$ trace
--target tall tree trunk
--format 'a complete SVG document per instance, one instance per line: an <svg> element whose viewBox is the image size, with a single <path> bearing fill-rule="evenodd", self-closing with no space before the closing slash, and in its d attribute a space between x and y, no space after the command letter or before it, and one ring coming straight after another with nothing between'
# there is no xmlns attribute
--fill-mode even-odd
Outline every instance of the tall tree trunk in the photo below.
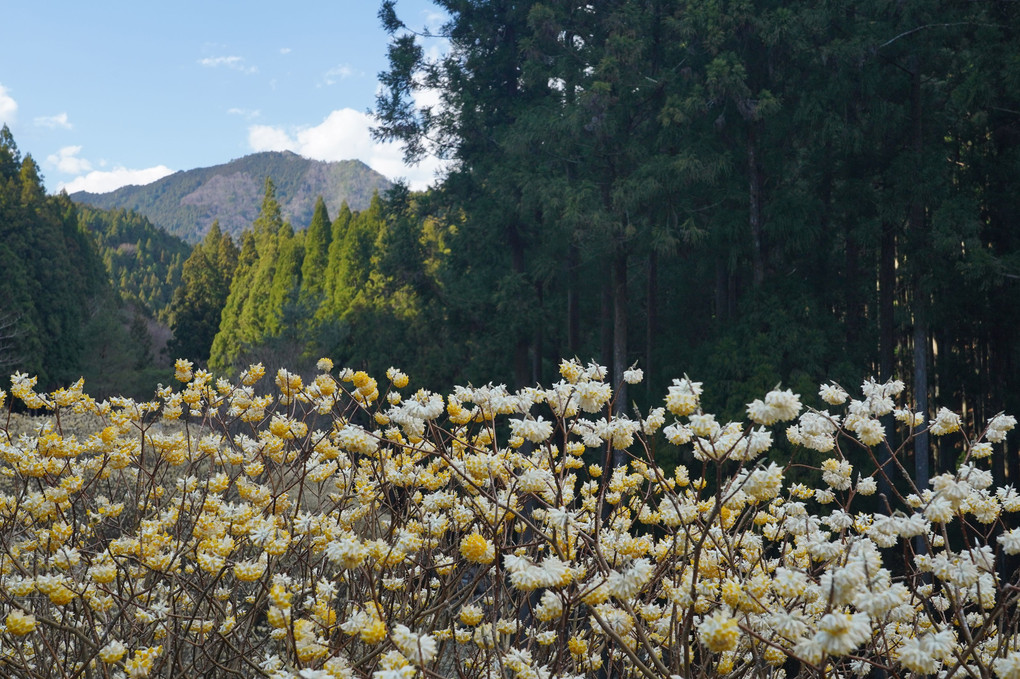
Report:
<svg viewBox="0 0 1020 679"><path fill-rule="evenodd" d="M882 226L879 260L879 298L878 303L879 325L879 377L882 382L895 378L895 354L896 344L895 321L896 255L896 242L895 225L891 220L884 220ZM888 499L892 497L891 492L898 476L898 469L892 464L891 449L887 444L879 448L877 459L884 472L879 477L879 492ZM897 426L891 413L882 419L887 435L891 435Z"/></svg>
<svg viewBox="0 0 1020 679"><path fill-rule="evenodd" d="M600 363L612 370L613 346L613 282L611 276L602 276L600 308Z"/></svg>
<svg viewBox="0 0 1020 679"><path fill-rule="evenodd" d="M912 59L911 80L911 110L913 165L914 176L912 184L913 194L909 209L908 226L915 244L915 250L919 250L919 245L924 242L925 210L921 194L923 137L920 67L916 56ZM927 298L922 289L920 266L915 263L913 277L913 296L914 392L918 411L928 418L928 401L929 381L928 370L929 350L928 309ZM929 486L930 468L930 449L929 436L926 427L914 440L915 470L915 483L920 491ZM919 540L917 544L923 546L923 542ZM921 256L919 251L914 256Z"/></svg>
<svg viewBox="0 0 1020 679"><path fill-rule="evenodd" d="M627 361L628 353L627 337L628 331L628 316L627 269L628 259L624 246L618 245L613 261L612 280L613 306L613 383L616 389L614 405L614 415L621 415L627 411L628 403L627 383L623 379L623 373L628 367ZM624 450L613 450L613 468L621 466L626 459Z"/></svg>
<svg viewBox="0 0 1020 679"><path fill-rule="evenodd" d="M628 367L628 345L627 341L628 329L628 306L629 302L628 289L627 254L621 249L614 255L612 273L613 333L613 357L612 380L617 387L616 414L626 411L626 384L623 380L623 373Z"/></svg>
<svg viewBox="0 0 1020 679"><path fill-rule="evenodd" d="M878 303L879 321L879 376L884 381L894 378L895 342L895 292L896 270L896 249L895 226L891 221L885 220L882 225L879 265L879 299Z"/></svg>
<svg viewBox="0 0 1020 679"><path fill-rule="evenodd" d="M860 284L861 279L860 250L852 234L852 229L848 224L844 231L845 242L844 253L844 267L846 274L844 293L846 320L846 349L853 351L859 346L862 333L862 325L866 316L865 306L860 293L861 289Z"/></svg>
<svg viewBox="0 0 1020 679"><path fill-rule="evenodd" d="M528 384L530 375L529 346L528 328L518 326L516 330L517 338L514 349L514 378L518 387L522 387ZM514 272L520 276L525 272L525 260L524 243L520 233L515 226L510 226L508 230L508 239L511 251L511 262Z"/></svg>
<svg viewBox="0 0 1020 679"><path fill-rule="evenodd" d="M914 384L915 405L917 412L922 412L927 420L928 417L928 387L929 377L928 373L929 345L928 329L923 319L915 314L913 336ZM914 439L915 473L915 482L919 490L927 488L930 475L930 444L926 423L923 429Z"/></svg>
<svg viewBox="0 0 1020 679"><path fill-rule="evenodd" d="M542 361L544 350L544 324L541 319L535 324L534 331L533 344L531 356L531 376L530 385L536 385L542 382ZM540 311L544 303L544 286L539 282L535 287L535 292L537 300L537 306Z"/></svg>
<svg viewBox="0 0 1020 679"><path fill-rule="evenodd" d="M654 368L653 357L657 327L658 288L657 271L657 254L652 250L648 256L647 284L646 297L646 334L645 363L644 368L646 376L645 384L649 395L652 387L652 379Z"/></svg>
<svg viewBox="0 0 1020 679"><path fill-rule="evenodd" d="M577 245L572 241L568 247L566 263L566 274L567 281L566 304L567 350L564 357L574 357L579 350L580 322L579 287L578 265L579 255Z"/></svg>
<svg viewBox="0 0 1020 679"><path fill-rule="evenodd" d="M753 283L755 287L760 286L764 279L764 270L763 197L763 175L758 154L758 123L751 119L748 123L747 153L749 190L749 222L752 240L752 253Z"/></svg>

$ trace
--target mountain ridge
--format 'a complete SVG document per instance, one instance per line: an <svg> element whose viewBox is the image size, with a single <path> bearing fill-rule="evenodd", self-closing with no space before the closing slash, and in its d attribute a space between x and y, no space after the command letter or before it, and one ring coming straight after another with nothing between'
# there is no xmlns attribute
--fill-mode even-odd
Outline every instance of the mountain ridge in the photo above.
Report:
<svg viewBox="0 0 1020 679"><path fill-rule="evenodd" d="M331 215L335 215L344 201L354 211L367 209L373 193L385 191L394 185L391 181L359 160L323 161L308 159L289 151L271 151L246 155L219 165L176 172L149 184L125 186L108 193L96 194L82 191L69 195L73 201L107 209L127 208L143 215L160 228L193 244L202 240L214 220L219 220L222 231L236 237L253 222L260 208L266 178L272 179L284 218L297 229L303 229L311 219L316 198L322 196Z"/></svg>

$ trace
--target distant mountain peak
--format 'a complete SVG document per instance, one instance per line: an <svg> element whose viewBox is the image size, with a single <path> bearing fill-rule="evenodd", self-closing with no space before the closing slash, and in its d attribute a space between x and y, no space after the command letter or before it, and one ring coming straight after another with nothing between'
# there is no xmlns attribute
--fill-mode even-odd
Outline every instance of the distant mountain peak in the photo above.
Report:
<svg viewBox="0 0 1020 679"><path fill-rule="evenodd" d="M322 195L331 217L335 216L344 201L355 212L367 208L374 193L390 189L393 183L360 160L320 161L305 158L291 151L268 151L251 154L220 165L178 172L143 186L126 186L104 195L78 191L70 196L72 200L102 208L124 208L136 211L164 230L192 243L201 241L214 220L219 220L222 229L236 238L258 215L267 176L273 180L283 215L296 230L304 229L311 219L316 199Z"/></svg>

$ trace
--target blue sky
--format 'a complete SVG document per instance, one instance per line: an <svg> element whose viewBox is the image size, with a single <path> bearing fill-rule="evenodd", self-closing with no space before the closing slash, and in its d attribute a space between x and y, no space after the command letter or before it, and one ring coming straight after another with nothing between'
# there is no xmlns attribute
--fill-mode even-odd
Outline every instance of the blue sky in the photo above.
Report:
<svg viewBox="0 0 1020 679"><path fill-rule="evenodd" d="M391 178L404 177L415 189L429 185L439 164L434 159L416 167L403 166L399 146L374 143L368 135L378 73L386 68L387 36L379 24L377 0L314 0L222 2L215 0L156 3L144 1L17 0L3 3L4 25L0 42L0 124L8 124L22 153L31 153L42 168L47 190L107 192L122 185L147 183L174 171L219 164L258 151L288 149L319 160L359 159ZM438 27L443 18L427 0L398 0L398 14L410 28ZM432 52L444 49L442 41L427 46Z"/></svg>

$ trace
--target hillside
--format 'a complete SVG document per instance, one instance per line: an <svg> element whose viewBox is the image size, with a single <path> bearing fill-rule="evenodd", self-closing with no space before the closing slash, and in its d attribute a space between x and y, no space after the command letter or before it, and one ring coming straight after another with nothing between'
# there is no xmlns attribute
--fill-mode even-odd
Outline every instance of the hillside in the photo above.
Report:
<svg viewBox="0 0 1020 679"><path fill-rule="evenodd" d="M163 319L175 288L181 284L182 268L192 249L186 242L154 226L145 216L123 209L102 210L88 205L78 205L79 227L93 237L112 284L124 300L142 306L147 315Z"/></svg>
<svg viewBox="0 0 1020 679"><path fill-rule="evenodd" d="M358 160L331 162L310 160L290 152L266 152L246 156L222 165L179 172L145 186L127 186L106 194L79 192L71 195L72 200L105 209L124 208L138 212L166 231L192 243L200 241L214 220L218 219L224 232L236 236L253 222L259 211L266 177L273 178L284 218L300 230L310 221L317 196L323 196L330 214L336 214L345 200L353 211L367 208L373 193L391 188L391 182Z"/></svg>

